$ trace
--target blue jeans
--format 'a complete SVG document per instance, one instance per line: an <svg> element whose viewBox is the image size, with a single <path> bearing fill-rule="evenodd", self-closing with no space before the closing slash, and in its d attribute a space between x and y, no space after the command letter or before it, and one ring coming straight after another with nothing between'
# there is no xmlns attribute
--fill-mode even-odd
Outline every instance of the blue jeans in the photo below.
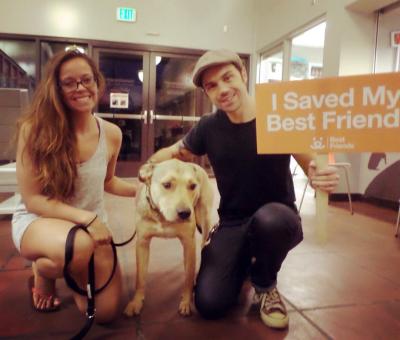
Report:
<svg viewBox="0 0 400 340"><path fill-rule="evenodd" d="M201 316L207 319L213 319L221 317L236 303L244 281L249 275L253 285L258 292L265 291L276 285L277 274L288 252L299 243L303 238L301 222L299 215L295 210L281 203L268 203L257 210L254 215L247 219L236 221L221 221L218 227L211 235L210 243L203 248L201 258L201 263L195 286L195 303L197 310Z"/></svg>

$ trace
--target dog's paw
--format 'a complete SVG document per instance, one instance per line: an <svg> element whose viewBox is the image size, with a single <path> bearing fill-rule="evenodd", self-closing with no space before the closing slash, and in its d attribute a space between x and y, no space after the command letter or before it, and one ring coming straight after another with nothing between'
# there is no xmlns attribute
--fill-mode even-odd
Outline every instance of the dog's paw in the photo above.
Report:
<svg viewBox="0 0 400 340"><path fill-rule="evenodd" d="M182 299L179 305L179 314L182 316L190 316L191 314L191 307L190 300L184 299Z"/></svg>
<svg viewBox="0 0 400 340"><path fill-rule="evenodd" d="M131 317L135 315L139 315L142 309L144 300L140 298L141 299L135 299L135 298L129 302L124 311L124 314L129 317Z"/></svg>

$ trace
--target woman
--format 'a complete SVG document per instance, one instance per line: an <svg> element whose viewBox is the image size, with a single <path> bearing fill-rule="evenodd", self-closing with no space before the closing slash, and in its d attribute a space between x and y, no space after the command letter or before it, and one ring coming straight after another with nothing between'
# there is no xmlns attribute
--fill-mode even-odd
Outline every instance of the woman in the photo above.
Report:
<svg viewBox="0 0 400 340"><path fill-rule="evenodd" d="M102 286L110 274L113 263L112 250L110 244L112 236L107 226L107 217L104 206L103 191L122 196L135 196L136 186L120 179L114 175L116 163L122 140L122 133L117 126L94 116L93 111L104 85L104 80L93 61L86 55L75 50L56 54L49 63L46 75L38 87L27 115L22 118L18 125L17 168L17 178L22 199L12 219L13 239L22 256L32 261L33 276L31 280L33 308L39 311L53 311L59 309L60 301L56 295L55 280L63 276L64 256L67 234L74 225L81 224L88 226L88 233L82 230L77 232L74 244L74 256L69 266L70 273L82 288L86 286L88 262L94 250L95 256L96 287ZM114 276L106 289L96 296L96 319L100 322L110 321L118 312L119 302L121 295L121 274L118 266ZM86 297L73 293L78 307L82 312L86 312Z"/></svg>

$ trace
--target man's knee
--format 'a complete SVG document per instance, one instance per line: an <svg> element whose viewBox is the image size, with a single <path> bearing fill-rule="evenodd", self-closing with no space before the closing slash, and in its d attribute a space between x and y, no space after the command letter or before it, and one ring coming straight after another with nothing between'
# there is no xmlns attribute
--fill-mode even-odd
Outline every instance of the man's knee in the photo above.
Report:
<svg viewBox="0 0 400 340"><path fill-rule="evenodd" d="M202 318L209 319L217 319L225 316L228 311L232 305L233 298L216 292L206 291L200 289L196 285L194 300L196 309Z"/></svg>
<svg viewBox="0 0 400 340"><path fill-rule="evenodd" d="M207 319L218 319L222 317L226 314L228 310L228 306L225 306L221 304L217 301L212 301L209 299L202 297L196 294L195 297L195 305L196 309L202 318Z"/></svg>
<svg viewBox="0 0 400 340"><path fill-rule="evenodd" d="M259 209L254 215L251 224L252 234L256 235L268 235L269 237L290 235L299 233L302 234L301 227L300 218L292 209L285 205L280 203L269 203Z"/></svg>

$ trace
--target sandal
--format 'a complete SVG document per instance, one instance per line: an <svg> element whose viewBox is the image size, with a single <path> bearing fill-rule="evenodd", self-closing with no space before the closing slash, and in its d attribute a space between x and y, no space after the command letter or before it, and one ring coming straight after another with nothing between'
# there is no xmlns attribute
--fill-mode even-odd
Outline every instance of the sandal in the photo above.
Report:
<svg viewBox="0 0 400 340"><path fill-rule="evenodd" d="M28 280L28 286L31 305L34 310L39 312L46 313L58 311L60 308L61 303L55 304L58 299L57 296L50 294L50 295L42 292L34 286L34 276L30 276ZM51 302L51 306L50 307L38 308L36 304L35 306L35 301L34 297L35 293L39 300L46 300Z"/></svg>

